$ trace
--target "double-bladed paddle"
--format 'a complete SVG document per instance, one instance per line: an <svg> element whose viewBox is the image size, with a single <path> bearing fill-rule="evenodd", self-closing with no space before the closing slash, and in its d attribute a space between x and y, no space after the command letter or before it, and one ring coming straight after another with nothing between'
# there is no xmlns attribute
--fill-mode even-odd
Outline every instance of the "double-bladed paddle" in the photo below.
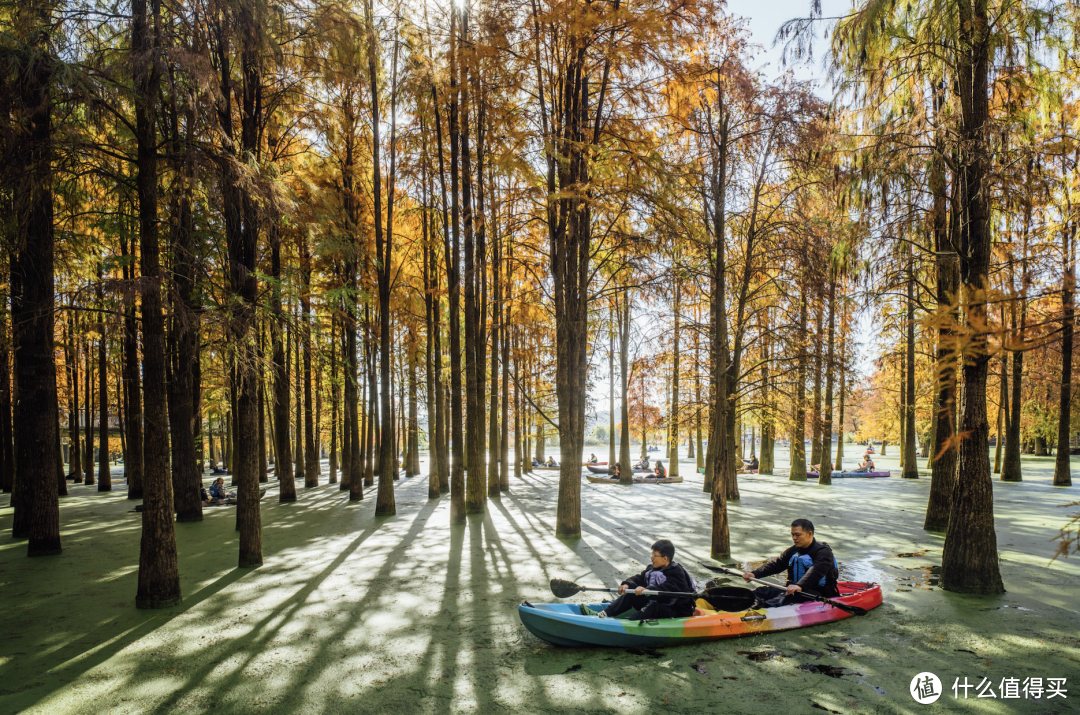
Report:
<svg viewBox="0 0 1080 715"><path fill-rule="evenodd" d="M585 591L617 593L617 588L594 587L582 586L571 581L560 579L551 579L550 586L553 594L559 598L567 598ZM671 596L694 597L701 595L694 592L679 592L648 590L643 590L640 595L658 595Z"/></svg>
<svg viewBox="0 0 1080 715"><path fill-rule="evenodd" d="M800 591L794 593L795 594L816 601L828 604L853 615L862 616L867 615L868 611L863 608L838 602L828 598ZM719 567L703 564L710 570L742 578L742 573ZM750 580L763 585L780 588L777 584L752 577Z"/></svg>

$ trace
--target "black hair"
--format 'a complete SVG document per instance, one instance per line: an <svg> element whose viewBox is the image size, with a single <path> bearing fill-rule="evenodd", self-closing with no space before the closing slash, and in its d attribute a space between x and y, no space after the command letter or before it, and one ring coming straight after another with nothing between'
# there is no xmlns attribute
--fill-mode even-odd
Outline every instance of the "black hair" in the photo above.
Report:
<svg viewBox="0 0 1080 715"><path fill-rule="evenodd" d="M675 548L672 542L666 539L660 539L652 545L651 549L667 559L673 559L675 552Z"/></svg>
<svg viewBox="0 0 1080 715"><path fill-rule="evenodd" d="M814 527L811 521L807 519L800 518L795 520L791 524L791 528L798 527L807 532L814 533Z"/></svg>

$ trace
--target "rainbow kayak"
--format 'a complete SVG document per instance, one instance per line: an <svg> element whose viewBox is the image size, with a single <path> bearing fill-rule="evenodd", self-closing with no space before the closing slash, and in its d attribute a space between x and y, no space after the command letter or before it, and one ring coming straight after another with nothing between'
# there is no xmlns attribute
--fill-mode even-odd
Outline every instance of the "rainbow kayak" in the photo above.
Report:
<svg viewBox="0 0 1080 715"><path fill-rule="evenodd" d="M581 615L579 604L530 604L526 602L519 606L519 615L526 628L539 638L557 645L578 646L656 647L739 637L793 629L836 621L851 617L849 613L824 603L810 602L771 608L731 613L725 612L696 617L658 620L652 623ZM840 582L838 586L841 596L832 600L869 610L883 603L879 585L874 583ZM603 608L603 604L595 604L590 607L597 612Z"/></svg>

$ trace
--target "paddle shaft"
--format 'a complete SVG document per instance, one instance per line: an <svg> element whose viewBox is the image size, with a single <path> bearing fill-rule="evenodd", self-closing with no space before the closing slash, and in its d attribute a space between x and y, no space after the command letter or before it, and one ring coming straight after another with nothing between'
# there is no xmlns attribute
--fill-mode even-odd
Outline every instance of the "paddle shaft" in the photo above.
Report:
<svg viewBox="0 0 1080 715"><path fill-rule="evenodd" d="M794 595L799 595L817 601L831 605L854 615L867 615L866 609L837 602L828 598L800 591L796 591ZM776 584L753 577L752 577L748 580L767 586L779 588ZM742 578L742 574L737 572L720 567L715 567L721 572Z"/></svg>
<svg viewBox="0 0 1080 715"><path fill-rule="evenodd" d="M643 590L640 595L658 595L682 597L698 597L700 594L693 592L677 592L648 590ZM590 587L578 586L583 591L593 591L614 593L618 593L618 589L614 588L596 587ZM627 586L627 592L631 592L636 590Z"/></svg>

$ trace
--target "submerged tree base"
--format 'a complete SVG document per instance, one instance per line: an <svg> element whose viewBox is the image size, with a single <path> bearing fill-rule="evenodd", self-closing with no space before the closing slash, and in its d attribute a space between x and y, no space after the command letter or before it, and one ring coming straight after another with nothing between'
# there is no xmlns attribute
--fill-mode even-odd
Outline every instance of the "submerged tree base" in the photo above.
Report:
<svg viewBox="0 0 1080 715"><path fill-rule="evenodd" d="M182 596L171 596L169 597L154 597L136 598L135 604L137 609L148 610L170 608L182 604Z"/></svg>

